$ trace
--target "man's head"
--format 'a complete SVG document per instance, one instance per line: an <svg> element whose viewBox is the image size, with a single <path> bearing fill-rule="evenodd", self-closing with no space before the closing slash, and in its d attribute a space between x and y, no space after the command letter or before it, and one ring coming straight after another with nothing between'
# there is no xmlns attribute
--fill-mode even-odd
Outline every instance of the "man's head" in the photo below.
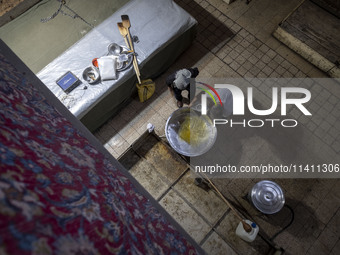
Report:
<svg viewBox="0 0 340 255"><path fill-rule="evenodd" d="M174 86L181 90L183 90L190 84L191 72L189 70L185 69L182 69L176 72L176 77L173 83L174 83Z"/></svg>

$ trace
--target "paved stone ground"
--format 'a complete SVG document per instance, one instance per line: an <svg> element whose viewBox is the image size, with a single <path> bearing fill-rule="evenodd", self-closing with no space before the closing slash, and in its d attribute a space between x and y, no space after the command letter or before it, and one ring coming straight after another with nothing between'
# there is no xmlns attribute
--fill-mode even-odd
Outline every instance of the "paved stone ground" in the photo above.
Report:
<svg viewBox="0 0 340 255"><path fill-rule="evenodd" d="M157 134L163 137L165 123L170 114L178 108L165 87L165 77L177 69L190 66L198 66L201 78L240 78L245 77L270 78L328 78L325 74L307 62L270 35L276 27L296 6L296 1L252 0L248 6L244 1L238 0L229 5L220 0L179 0L175 1L195 17L199 22L197 38L192 45L170 69L156 80L156 92L150 100L142 104L136 98L116 116L94 134L117 159L136 140L145 132L147 123L153 123ZM324 82L321 84L312 84L306 85L311 92L313 100L306 106L314 115L309 118L296 109L290 108L288 114L301 124L298 134L281 131L277 133L242 137L241 133L229 142L236 144L234 157L229 160L236 160L235 164L251 164L263 162L272 162L277 164L290 162L296 158L315 163L339 163L340 133L340 85L333 82ZM272 244L283 248L287 254L339 254L340 250L339 232L340 222L339 204L340 200L340 179L274 179L284 190L287 204L294 210L295 218L293 224L282 233L272 240ZM169 188L166 196L162 196L160 202L175 219L211 254L225 254L226 250L240 254L252 254L263 251L255 244L248 245L233 236L233 232L238 222L224 205L212 205L208 203L200 203L204 194L193 185L188 173L178 177ZM246 179L215 179L214 181L226 197L235 203L241 212L258 223L262 231L261 235L269 239L290 221L290 211L286 208L274 215L264 215L255 210L243 197L259 179L250 178ZM270 85L262 84L255 88L262 105L270 103ZM208 214L212 211L220 211L216 218ZM198 232L195 226L202 230Z"/></svg>
<svg viewBox="0 0 340 255"><path fill-rule="evenodd" d="M4 15L6 13L16 6L21 2L24 0L3 0L1 1L0 10L0 16Z"/></svg>

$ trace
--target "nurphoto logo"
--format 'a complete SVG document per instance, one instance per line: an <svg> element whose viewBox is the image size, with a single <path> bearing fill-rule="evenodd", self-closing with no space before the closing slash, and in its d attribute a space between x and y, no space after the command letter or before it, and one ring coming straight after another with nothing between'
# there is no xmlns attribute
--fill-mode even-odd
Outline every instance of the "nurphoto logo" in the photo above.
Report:
<svg viewBox="0 0 340 255"><path fill-rule="evenodd" d="M220 95L217 93L216 89L227 89L231 92L233 101L232 106L232 115L239 116L245 115L245 105L247 105L249 111L253 114L259 116L268 116L274 113L278 109L279 103L279 94L280 96L280 106L281 110L280 112L281 116L287 116L287 105L293 105L302 112L305 116L312 116L311 112L303 105L311 100L311 94L308 89L297 87L284 87L280 88L280 93L278 87L272 87L272 103L269 109L256 109L254 105L254 96L252 87L248 87L246 101L243 91L237 86L229 84L215 84L214 87L204 83L198 82L200 84L206 87L206 88L197 87L204 91L201 96L201 115L207 115L207 94L211 97L215 105L219 104L223 106ZM295 127L299 123L294 119L285 119L269 118L267 119L250 119L248 120L244 119L240 122L236 122L231 119L230 120L224 119L213 119L214 126L222 124L228 124L232 127L237 125L245 127L262 127L267 123L273 127L275 126L275 123L279 122L282 127ZM214 93L219 101L217 101L212 93ZM289 97L288 95L294 95Z"/></svg>

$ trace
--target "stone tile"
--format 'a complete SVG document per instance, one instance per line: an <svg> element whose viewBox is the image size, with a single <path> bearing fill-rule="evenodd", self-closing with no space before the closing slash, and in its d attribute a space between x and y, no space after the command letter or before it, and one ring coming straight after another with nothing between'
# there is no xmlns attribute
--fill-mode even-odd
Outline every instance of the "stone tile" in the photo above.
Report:
<svg viewBox="0 0 340 255"><path fill-rule="evenodd" d="M325 255L330 253L330 250L325 246L318 240L316 240L311 248L309 249L307 254L312 255Z"/></svg>
<svg viewBox="0 0 340 255"><path fill-rule="evenodd" d="M123 144L127 142L126 141L121 135L117 134L111 138L107 143L107 144L117 151L121 147L125 145Z"/></svg>
<svg viewBox="0 0 340 255"><path fill-rule="evenodd" d="M137 113L134 107L133 107L129 104L128 106L122 109L119 113L119 117L127 122L132 119L132 118L136 116ZM117 124L113 121L111 125L116 128L114 125L115 124ZM116 117L114 120L117 119Z"/></svg>
<svg viewBox="0 0 340 255"><path fill-rule="evenodd" d="M118 158L120 156L110 145L106 143L105 145L104 143L104 146L106 149L113 157Z"/></svg>
<svg viewBox="0 0 340 255"><path fill-rule="evenodd" d="M327 134L325 134L323 138L323 140L327 145L331 146L333 144L334 140L334 139L331 135Z"/></svg>
<svg viewBox="0 0 340 255"><path fill-rule="evenodd" d="M276 57L277 55L277 53L271 49L269 49L266 53L266 55L272 59Z"/></svg>
<svg viewBox="0 0 340 255"><path fill-rule="evenodd" d="M314 78L329 78L329 76L325 73L319 69L315 67L311 67L313 68L307 73L309 77Z"/></svg>
<svg viewBox="0 0 340 255"><path fill-rule="evenodd" d="M276 70L276 69L279 65L276 61L272 60L267 64L273 69Z"/></svg>
<svg viewBox="0 0 340 255"><path fill-rule="evenodd" d="M333 186L334 185L329 185L326 181L326 183L321 179L317 179L314 183L313 188L310 193L321 200L325 199L325 198L329 193L331 190Z"/></svg>
<svg viewBox="0 0 340 255"><path fill-rule="evenodd" d="M146 126L148 122L149 121L145 119L143 115L139 114L141 115L139 115L130 121L130 125L138 132L136 133L143 134L145 130L146 132Z"/></svg>
<svg viewBox="0 0 340 255"><path fill-rule="evenodd" d="M281 46L281 42L276 39L277 38L271 37L265 42L267 46L274 50L275 50L279 47Z"/></svg>
<svg viewBox="0 0 340 255"><path fill-rule="evenodd" d="M210 224L213 225L221 218L228 208L226 205L212 190L208 192L194 184L194 180L196 176L192 172L187 172L173 188L175 190L179 192L205 219L207 219Z"/></svg>
<svg viewBox="0 0 340 255"><path fill-rule="evenodd" d="M230 56L228 54L223 60L225 63L229 65L230 64L235 60Z"/></svg>
<svg viewBox="0 0 340 255"><path fill-rule="evenodd" d="M100 137L103 144L107 142L117 133L116 129L111 126L110 124L106 124L101 127L96 131L96 135L98 135Z"/></svg>
<svg viewBox="0 0 340 255"><path fill-rule="evenodd" d="M266 67L262 69L262 73L263 72L267 75L269 76L273 71L273 69L271 67L267 66Z"/></svg>
<svg viewBox="0 0 340 255"><path fill-rule="evenodd" d="M115 147L113 147L119 156L120 156L129 148L130 144L124 139L124 140L119 146Z"/></svg>
<svg viewBox="0 0 340 255"><path fill-rule="evenodd" d="M216 54L218 58L223 59L227 56L227 53L225 51L221 50L219 50Z"/></svg>
<svg viewBox="0 0 340 255"><path fill-rule="evenodd" d="M181 196L180 197L176 191L170 190L160 201L160 203L165 209L188 233L195 241L199 243L207 235L210 230L210 226L190 207L190 205L185 202Z"/></svg>
<svg viewBox="0 0 340 255"><path fill-rule="evenodd" d="M315 217L313 216L315 215L311 214L312 216L308 218L305 224L303 224L302 223L303 227L300 232L296 236L299 238L310 237L314 236L312 237L318 238L322 232L325 228L325 224L324 224Z"/></svg>
<svg viewBox="0 0 340 255"><path fill-rule="evenodd" d="M257 40L256 39L254 36L255 35L249 34L248 34L245 39L249 42L252 43Z"/></svg>
<svg viewBox="0 0 340 255"><path fill-rule="evenodd" d="M281 56L277 54L273 59L273 60L279 64L281 64L284 60L285 59Z"/></svg>
<svg viewBox="0 0 340 255"><path fill-rule="evenodd" d="M285 253L290 254L306 254L306 250L308 250L309 249L311 245L308 245L310 243L305 244L299 241L299 240L294 239L289 241L288 247L285 247Z"/></svg>
<svg viewBox="0 0 340 255"><path fill-rule="evenodd" d="M232 58L232 59L236 59L239 55L239 54L241 54L236 51L231 51L233 52L230 52L228 56Z"/></svg>
<svg viewBox="0 0 340 255"><path fill-rule="evenodd" d="M262 55L264 56L260 59L266 64L270 63L271 59L269 56L265 55Z"/></svg>
<svg viewBox="0 0 340 255"><path fill-rule="evenodd" d="M293 74L288 71L286 71L283 75L284 78L292 78L295 76Z"/></svg>
<svg viewBox="0 0 340 255"><path fill-rule="evenodd" d="M228 65L232 68L232 69L236 71L237 69L238 71L238 69L241 65L235 61L233 61L233 62Z"/></svg>
<svg viewBox="0 0 340 255"><path fill-rule="evenodd" d="M340 236L340 230L338 226L340 226L340 210L337 211L337 212L331 219L327 225L327 228L331 230L339 236Z"/></svg>
<svg viewBox="0 0 340 255"><path fill-rule="evenodd" d="M248 71L245 67L242 66L241 65L237 71L237 74L238 72L241 76L245 76Z"/></svg>
<svg viewBox="0 0 340 255"><path fill-rule="evenodd" d="M331 125L327 122L323 121L320 126L320 127L323 132L327 132L331 127ZM323 115L326 116L328 115Z"/></svg>
<svg viewBox="0 0 340 255"><path fill-rule="evenodd" d="M226 76L226 72L224 68L221 68L215 73L214 78L225 78Z"/></svg>
<svg viewBox="0 0 340 255"><path fill-rule="evenodd" d="M248 46L247 49L251 54L254 54L257 50L257 48L252 44Z"/></svg>
<svg viewBox="0 0 340 255"><path fill-rule="evenodd" d="M126 140L129 145L132 145L137 139L138 141L138 137L139 139L141 135L140 136L139 132L136 131L138 130L134 130L134 132L130 133L128 137L126 137Z"/></svg>
<svg viewBox="0 0 340 255"><path fill-rule="evenodd" d="M157 114L151 118L149 124L150 122L153 126L154 124L154 129L155 133L159 136L164 136L165 134L165 128L166 120L161 117L161 116Z"/></svg>
<svg viewBox="0 0 340 255"><path fill-rule="evenodd" d="M244 38L245 38L250 34L246 29L242 29L239 33L239 35L243 37Z"/></svg>
<svg viewBox="0 0 340 255"><path fill-rule="evenodd" d="M285 231L276 238L275 239L275 243L280 246L278 247L282 247L286 250L288 249L288 252L290 252L289 246L292 244L293 244L294 240L298 239L287 231ZM293 252L292 254L294 254Z"/></svg>
<svg viewBox="0 0 340 255"><path fill-rule="evenodd" d="M246 49L240 44L238 45L233 49L239 53L241 53Z"/></svg>
<svg viewBox="0 0 340 255"><path fill-rule="evenodd" d="M254 75L255 78L260 72L261 71L260 68L257 67L257 65L255 65L249 70L252 75Z"/></svg>
<svg viewBox="0 0 340 255"><path fill-rule="evenodd" d="M145 160L139 160L129 171L134 178L156 199L159 199L164 192L169 188L171 184L165 180L165 178L159 174L155 168L149 163Z"/></svg>
<svg viewBox="0 0 340 255"><path fill-rule="evenodd" d="M106 141L99 135L98 131L92 134L96 137L96 138L101 144L105 144Z"/></svg>
<svg viewBox="0 0 340 255"><path fill-rule="evenodd" d="M321 233L321 234L318 239L328 250L332 250L335 245L339 239L339 236L336 234L331 230L327 228Z"/></svg>
<svg viewBox="0 0 340 255"><path fill-rule="evenodd" d="M280 78L280 75L275 71L274 71L268 76L271 78Z"/></svg>
<svg viewBox="0 0 340 255"><path fill-rule="evenodd" d="M263 61L259 60L256 64L256 65L261 71L264 67L265 68L266 65Z"/></svg>
<svg viewBox="0 0 340 255"><path fill-rule="evenodd" d="M314 222L313 213L304 203L301 203L297 205L294 211L295 211L295 221L301 223L299 224L305 225L309 222L313 220Z"/></svg>
<svg viewBox="0 0 340 255"><path fill-rule="evenodd" d="M231 68L227 65L226 65L220 69L219 72L222 72L220 73L225 75L221 76L219 77L229 77L227 78L234 77L239 77L239 75Z"/></svg>
<svg viewBox="0 0 340 255"><path fill-rule="evenodd" d="M325 224L327 224L331 219L334 215L334 211L330 210L330 208L329 208L323 204L321 204L315 212L316 217L322 222Z"/></svg>
<svg viewBox="0 0 340 255"><path fill-rule="evenodd" d="M286 60L284 60L281 64L281 66L285 68L286 70L290 70L288 69L291 68L292 64Z"/></svg>
<svg viewBox="0 0 340 255"><path fill-rule="evenodd" d="M256 50L253 55L257 58L260 59L264 56L263 52L259 51L261 50Z"/></svg>
<svg viewBox="0 0 340 255"><path fill-rule="evenodd" d="M339 141L335 141L332 145L332 147L336 153L339 153L340 151L340 142Z"/></svg>
<svg viewBox="0 0 340 255"><path fill-rule="evenodd" d="M151 104L150 103L151 108L155 110L157 113L161 107L167 103L160 97L156 97L158 98L154 98ZM165 93L170 93L167 89L166 92L164 90L164 94Z"/></svg>
<svg viewBox="0 0 340 255"><path fill-rule="evenodd" d="M167 119L168 119L171 114L173 113L174 109L167 104L166 103L164 104L163 105L159 107L157 112L162 118Z"/></svg>
<svg viewBox="0 0 340 255"><path fill-rule="evenodd" d="M240 64L240 65L244 64L244 63L246 60L246 58L241 55L240 55L234 60L238 61L236 62Z"/></svg>
<svg viewBox="0 0 340 255"><path fill-rule="evenodd" d="M138 133L137 132L130 124L126 124L123 128L119 130L118 134L124 139L127 140L129 136L133 135L134 133Z"/></svg>
<svg viewBox="0 0 340 255"><path fill-rule="evenodd" d="M335 255L339 254L340 248L340 238L337 243L334 247L331 252L331 255Z"/></svg>
<svg viewBox="0 0 340 255"><path fill-rule="evenodd" d="M288 70L290 70L288 71L294 75L296 75L298 73L299 69L292 65Z"/></svg>
<svg viewBox="0 0 340 255"><path fill-rule="evenodd" d="M286 69L280 65L274 70L278 73L278 74L282 76L286 71Z"/></svg>
<svg viewBox="0 0 340 255"><path fill-rule="evenodd" d="M263 44L260 40L256 39L252 42L252 43L256 49L259 49L256 51L261 51L260 48ZM265 52L265 48L262 48L262 54L266 53Z"/></svg>
<svg viewBox="0 0 340 255"><path fill-rule="evenodd" d="M304 203L307 207L310 212L315 212L318 207L319 207L320 203L320 199L317 198L311 194L307 194L306 198L305 196L303 200Z"/></svg>
<svg viewBox="0 0 340 255"><path fill-rule="evenodd" d="M236 23L234 23L231 28L231 30L235 32L236 33L240 31L241 29L241 27Z"/></svg>
<svg viewBox="0 0 340 255"><path fill-rule="evenodd" d="M327 112L327 114L328 115L329 115L328 113L330 112L334 109L334 105L328 101L330 100L328 98L327 100L324 104L322 108ZM334 117L335 116L331 115L333 118L333 119L332 123L331 121L328 121L329 117L327 116L327 120L329 123L333 124L337 121L335 119L334 121Z"/></svg>
<svg viewBox="0 0 340 255"><path fill-rule="evenodd" d="M146 144L142 147L136 149L137 153L146 159L147 159L150 164L163 176L171 183L173 183L185 172L188 167L184 160L177 154L167 146L155 139L148 139Z"/></svg>
<svg viewBox="0 0 340 255"><path fill-rule="evenodd" d="M249 57L248 60L248 61L254 65L259 61L259 59L253 55Z"/></svg>
<svg viewBox="0 0 340 255"><path fill-rule="evenodd" d="M257 78L266 78L269 76L267 75L266 75L262 70L257 76ZM252 76L247 76L250 77Z"/></svg>
<svg viewBox="0 0 340 255"><path fill-rule="evenodd" d="M251 43L252 42L248 40L250 39L244 38L246 39L242 40L241 45L245 48L247 48Z"/></svg>
<svg viewBox="0 0 340 255"><path fill-rule="evenodd" d="M242 56L247 59L252 55L248 50L246 50L240 54L242 55Z"/></svg>
<svg viewBox="0 0 340 255"><path fill-rule="evenodd" d="M244 64L243 65L243 66L246 70L250 70L253 66L253 64L247 60L246 60Z"/></svg>
<svg viewBox="0 0 340 255"><path fill-rule="evenodd" d="M263 44L262 44L260 48L259 47L260 51L262 51L263 53L267 53L269 50L270 49L267 45Z"/></svg>
<svg viewBox="0 0 340 255"><path fill-rule="evenodd" d="M339 100L336 96L332 95L331 95L329 99L329 101L330 103L335 105L335 104L339 102Z"/></svg>
<svg viewBox="0 0 340 255"><path fill-rule="evenodd" d="M213 232L206 241L202 244L202 248L206 251L207 254L212 255L220 255L225 254L232 255L236 255L238 254L215 232Z"/></svg>
<svg viewBox="0 0 340 255"><path fill-rule="evenodd" d="M227 19L224 23L228 28L232 28L232 26L236 23L231 19Z"/></svg>

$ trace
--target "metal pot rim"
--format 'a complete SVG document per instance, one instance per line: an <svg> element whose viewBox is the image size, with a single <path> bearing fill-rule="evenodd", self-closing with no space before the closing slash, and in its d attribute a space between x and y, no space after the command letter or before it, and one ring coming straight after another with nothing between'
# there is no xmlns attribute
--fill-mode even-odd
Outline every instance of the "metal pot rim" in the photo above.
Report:
<svg viewBox="0 0 340 255"><path fill-rule="evenodd" d="M212 126L211 126L213 137L209 141L202 151L197 151L194 152L190 151L186 151L180 148L173 142L173 138L170 136L169 131L169 126L171 121L174 117L175 116L186 112L189 114L193 114L198 115L195 111L188 107L184 107L176 110L170 115L166 123L165 128L165 134L168 141L171 147L177 152L185 156L192 157L199 156L209 151L216 141L217 137L217 131L216 127ZM208 119L209 119L211 123L212 123L211 119L207 116L203 116Z"/></svg>

